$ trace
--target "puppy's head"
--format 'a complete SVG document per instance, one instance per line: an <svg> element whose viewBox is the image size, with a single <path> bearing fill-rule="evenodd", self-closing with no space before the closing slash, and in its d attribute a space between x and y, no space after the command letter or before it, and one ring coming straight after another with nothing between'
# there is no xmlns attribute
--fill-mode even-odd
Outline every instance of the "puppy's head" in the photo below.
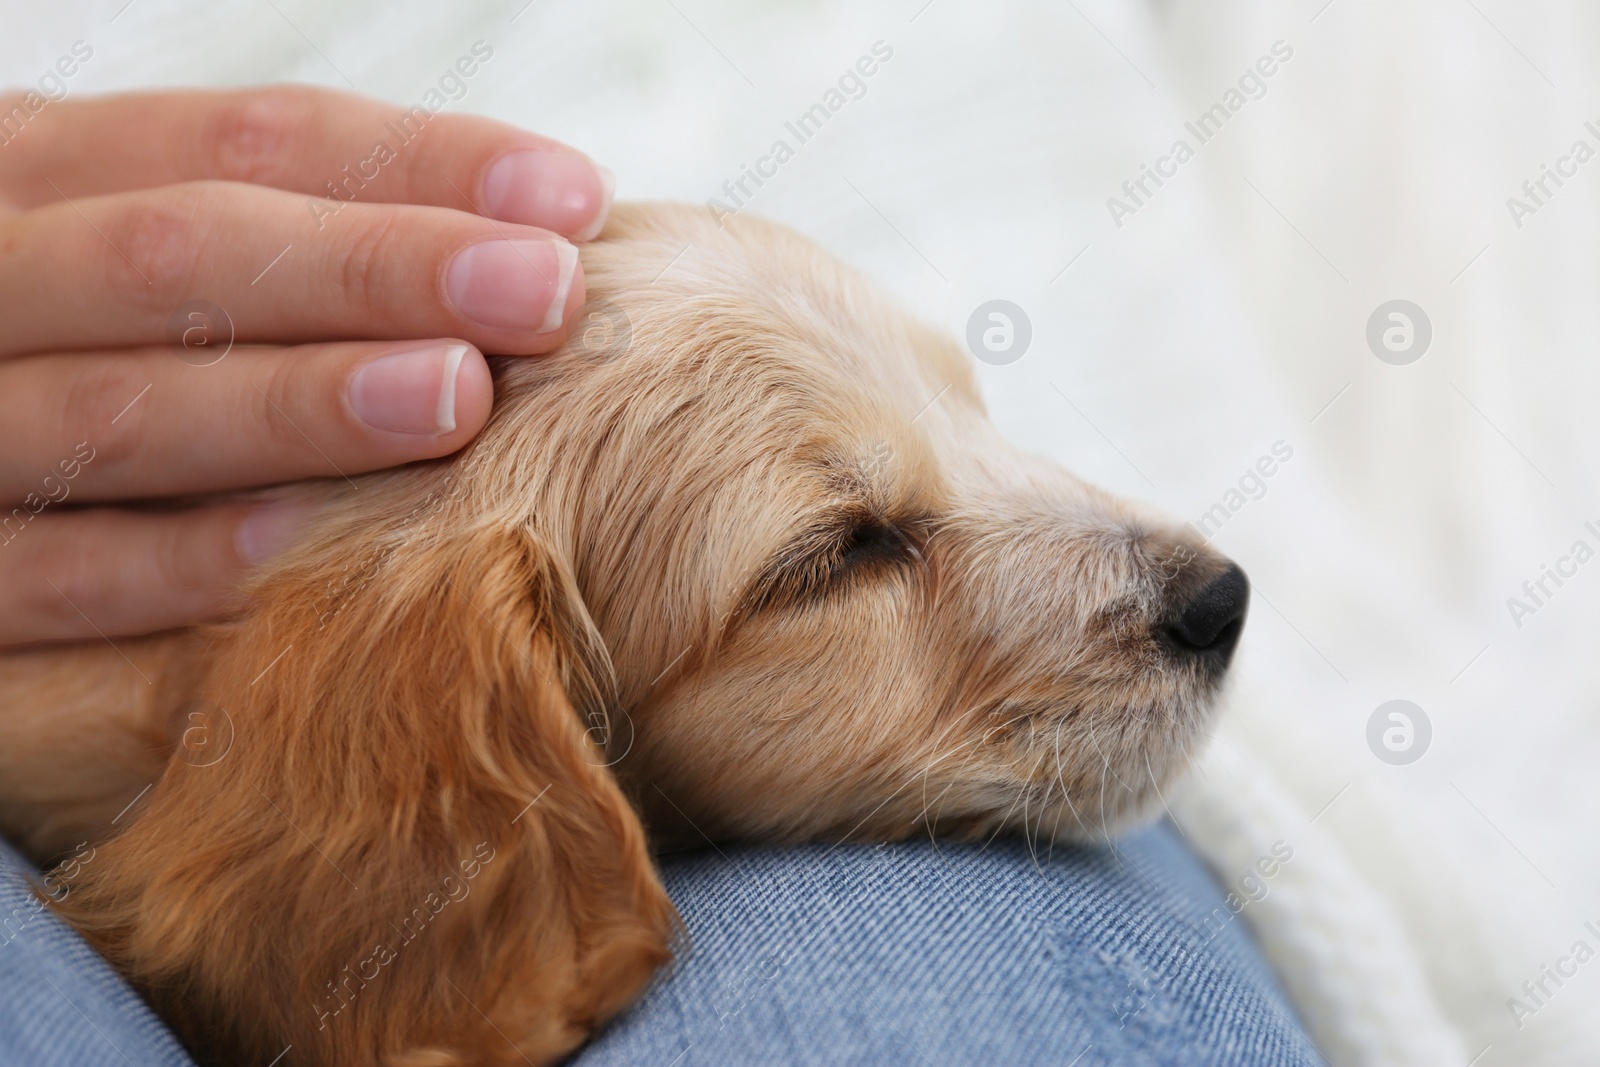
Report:
<svg viewBox="0 0 1600 1067"><path fill-rule="evenodd" d="M788 230L753 218L716 223L702 210L653 206L621 210L584 263L595 299L564 353L552 361L509 361L501 368L498 422L476 446L504 520L536 523L565 558L606 662L593 673L615 679L603 706L587 709L617 771L661 838L899 836L925 829L971 836L1005 826L1067 839L1101 835L1145 813L1202 736L1242 623L1248 588L1241 572L1189 533L1006 444L987 420L965 352L884 302L860 277Z"/></svg>
<svg viewBox="0 0 1600 1067"><path fill-rule="evenodd" d="M903 317L854 274L781 227L678 207L619 208L604 238L583 252L593 301L566 347L549 358L499 361L492 424L455 460L332 483L318 529L259 579L249 615L212 632L202 697L229 713L233 741L224 760L199 766L175 758L131 826L85 864L61 910L146 991L204 1060L269 1059L290 1043L305 1063L446 1064L552 1062L628 1001L666 957L675 917L652 869L638 812L663 841L740 836L890 838L920 831L973 835L1001 827L1070 838L1097 836L1146 811L1201 736L1243 619L1244 577L1190 535L1004 444L986 420L966 359L949 341Z"/></svg>

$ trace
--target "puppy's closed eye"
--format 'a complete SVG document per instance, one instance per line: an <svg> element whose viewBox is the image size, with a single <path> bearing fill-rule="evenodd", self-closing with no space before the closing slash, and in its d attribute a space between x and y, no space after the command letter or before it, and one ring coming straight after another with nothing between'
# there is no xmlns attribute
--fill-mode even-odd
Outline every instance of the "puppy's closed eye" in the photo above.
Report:
<svg viewBox="0 0 1600 1067"><path fill-rule="evenodd" d="M922 545L927 523L920 520L893 522L880 515L848 514L806 530L779 553L755 585L752 610L791 608L820 602L877 580L925 567Z"/></svg>
<svg viewBox="0 0 1600 1067"><path fill-rule="evenodd" d="M915 550L907 534L892 524L875 521L868 521L855 525L838 549L838 557L834 565L834 576L884 562L905 562Z"/></svg>

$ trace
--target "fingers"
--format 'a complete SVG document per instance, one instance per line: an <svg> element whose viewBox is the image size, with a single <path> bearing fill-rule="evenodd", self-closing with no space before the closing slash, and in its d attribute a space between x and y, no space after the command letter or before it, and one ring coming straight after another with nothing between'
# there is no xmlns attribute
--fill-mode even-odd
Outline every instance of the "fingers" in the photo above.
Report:
<svg viewBox="0 0 1600 1067"><path fill-rule="evenodd" d="M144 634L213 618L237 604L236 587L250 566L287 547L297 532L303 514L292 502L264 505L229 505L175 513L147 513L102 509L40 513L24 519L14 512L0 517L0 646Z"/></svg>
<svg viewBox="0 0 1600 1067"><path fill-rule="evenodd" d="M6 147L8 173L3 185L11 200L25 207L196 180L218 179L266 185L311 197L437 206L478 213L507 222L540 227L581 241L599 232L611 200L611 173L569 147L501 123L469 115L433 114L423 107L404 108L350 94L302 86L277 86L240 91L155 92L63 101L50 107L48 123L36 123ZM476 70L484 57L468 55L461 66Z"/></svg>
<svg viewBox="0 0 1600 1067"><path fill-rule="evenodd" d="M236 349L211 366L190 366L165 349L25 357L0 363L0 504L30 508L216 491L316 477L337 477L449 454L463 446L487 422L494 387L483 355L457 340L311 345L293 349Z"/></svg>
<svg viewBox="0 0 1600 1067"><path fill-rule="evenodd" d="M162 343L178 309L200 298L220 306L238 342L288 342L347 338L460 336L490 353L521 354L551 351L564 339L565 320L585 298L576 247L548 232L436 208L353 203L326 210L324 201L239 183L203 182L53 204L0 223L0 354Z"/></svg>

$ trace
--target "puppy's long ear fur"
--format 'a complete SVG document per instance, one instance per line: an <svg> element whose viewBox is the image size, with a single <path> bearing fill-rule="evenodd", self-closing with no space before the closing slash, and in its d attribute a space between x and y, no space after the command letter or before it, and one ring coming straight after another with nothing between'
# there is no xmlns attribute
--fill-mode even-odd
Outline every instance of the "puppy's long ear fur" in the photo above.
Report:
<svg viewBox="0 0 1600 1067"><path fill-rule="evenodd" d="M485 527L395 549L372 581L350 580L363 561L334 537L267 579L247 620L222 635L206 693L234 722L232 749L212 766L173 761L134 825L82 866L60 910L149 997L203 1062L263 1065L291 1044L285 1063L359 1065L541 1064L557 1059L631 999L666 958L677 918L656 878L640 825L567 697L586 674L574 637L568 575L530 531ZM343 590L336 611L321 610L328 589Z"/></svg>

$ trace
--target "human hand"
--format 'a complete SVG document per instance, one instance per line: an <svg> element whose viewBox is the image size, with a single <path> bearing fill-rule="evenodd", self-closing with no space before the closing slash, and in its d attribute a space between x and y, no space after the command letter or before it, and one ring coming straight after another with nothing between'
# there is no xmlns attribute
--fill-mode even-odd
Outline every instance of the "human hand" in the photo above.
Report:
<svg viewBox="0 0 1600 1067"><path fill-rule="evenodd" d="M427 116L347 94L287 86L245 91L133 94L52 104L0 150L0 645L138 634L189 624L227 609L242 574L292 540L303 512L292 500L271 504L222 503L184 510L127 509L115 504L360 472L450 454L476 435L488 417L493 387L483 354L538 354L556 348L585 293L574 241L595 236L609 207L611 176L574 150L502 124L469 116Z"/></svg>

